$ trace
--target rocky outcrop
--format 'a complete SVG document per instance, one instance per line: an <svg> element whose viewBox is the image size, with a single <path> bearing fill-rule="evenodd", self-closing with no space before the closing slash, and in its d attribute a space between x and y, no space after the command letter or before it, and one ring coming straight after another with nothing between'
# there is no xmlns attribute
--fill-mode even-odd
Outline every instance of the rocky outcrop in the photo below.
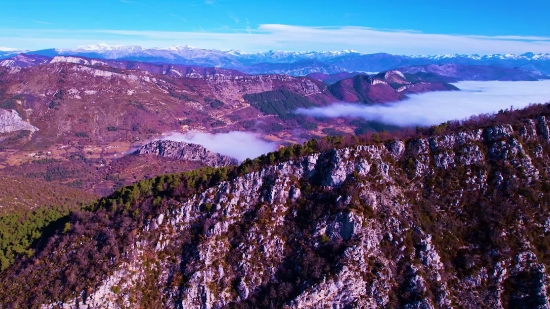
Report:
<svg viewBox="0 0 550 309"><path fill-rule="evenodd" d="M157 140L144 145L138 148L135 152L135 154L144 155L158 155L158 156L190 161L199 161L207 166L218 167L233 165L238 164L238 160L227 156L212 152L200 145L196 144L166 140Z"/></svg>
<svg viewBox="0 0 550 309"><path fill-rule="evenodd" d="M38 129L26 121L22 119L20 115L14 110L8 110L0 109L0 133L10 133L15 131L26 130L33 132L38 130Z"/></svg>

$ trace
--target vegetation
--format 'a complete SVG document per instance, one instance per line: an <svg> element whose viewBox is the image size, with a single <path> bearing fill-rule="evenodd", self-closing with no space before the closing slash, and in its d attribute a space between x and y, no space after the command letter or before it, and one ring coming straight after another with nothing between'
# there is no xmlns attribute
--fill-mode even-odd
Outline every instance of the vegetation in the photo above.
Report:
<svg viewBox="0 0 550 309"><path fill-rule="evenodd" d="M222 101L215 99L216 100L212 100L209 102L211 107L215 109L218 109L224 106L225 105Z"/></svg>
<svg viewBox="0 0 550 309"><path fill-rule="evenodd" d="M291 119L296 117L295 110L299 108L306 108L314 106L307 98L287 90L275 90L254 94L248 94L244 96L244 99L248 101L253 106L257 108L262 112L266 114L275 115L279 116L281 119L286 120Z"/></svg>
<svg viewBox="0 0 550 309"><path fill-rule="evenodd" d="M5 101L0 103L0 108L5 109L12 109L16 110L20 108L19 104L16 102L19 100L23 100L23 96L21 95L17 95Z"/></svg>
<svg viewBox="0 0 550 309"><path fill-rule="evenodd" d="M15 262L16 258L31 257L34 255L34 251L31 247L35 248L39 246L38 240L50 236L51 231L54 231L65 219L69 212L68 207L41 207L35 210L29 211L22 213L16 213L0 216L0 270L3 271Z"/></svg>

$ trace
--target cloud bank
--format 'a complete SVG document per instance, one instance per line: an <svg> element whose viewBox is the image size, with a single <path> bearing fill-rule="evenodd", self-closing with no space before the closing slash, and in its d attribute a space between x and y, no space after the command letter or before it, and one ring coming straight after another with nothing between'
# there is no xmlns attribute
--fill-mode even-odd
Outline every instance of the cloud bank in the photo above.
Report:
<svg viewBox="0 0 550 309"><path fill-rule="evenodd" d="M211 151L225 155L238 159L239 161L243 161L247 158L255 158L263 154L276 150L278 147L277 143L268 142L261 139L254 133L233 131L234 132L213 134L201 132L191 132L186 134L174 133L164 137L163 140L168 140L198 144L203 146Z"/></svg>
<svg viewBox="0 0 550 309"><path fill-rule="evenodd" d="M550 37L532 36L494 36L437 34L398 30L394 31L352 26L334 27L312 27L275 24L262 24L255 28L244 25L242 29L210 31L163 31L107 29L103 30L51 29L0 29L0 41L7 46L27 49L58 48L73 48L80 45L90 45L102 42L110 44L139 45L149 48L176 45L190 45L199 47L225 50L232 49L248 51L287 50L292 51L315 50L333 50L352 49L365 53L385 52L404 55L461 53L467 54L510 53L520 54L525 52L544 53L550 51Z"/></svg>
<svg viewBox="0 0 550 309"><path fill-rule="evenodd" d="M550 101L550 80L543 81L509 82L492 81L488 82L467 81L454 84L462 91L440 92L432 92L423 94L411 95L409 99L395 103L371 106L360 104L338 103L325 107L306 109L298 109L295 113L323 118L332 118L345 117L362 118L369 121L376 121L399 126L433 125L452 120L461 120L477 114L498 112L498 110L512 107L517 108L524 107L531 103L545 103Z"/></svg>

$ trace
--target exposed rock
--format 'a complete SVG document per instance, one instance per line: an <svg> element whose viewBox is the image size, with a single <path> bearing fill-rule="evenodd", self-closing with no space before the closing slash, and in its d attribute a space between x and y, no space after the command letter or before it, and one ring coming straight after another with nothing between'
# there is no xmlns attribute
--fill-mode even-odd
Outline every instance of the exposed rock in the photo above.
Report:
<svg viewBox="0 0 550 309"><path fill-rule="evenodd" d="M22 119L20 115L14 110L8 110L0 109L0 133L8 133L23 130L27 130L33 132L38 130L38 129L26 121Z"/></svg>
<svg viewBox="0 0 550 309"><path fill-rule="evenodd" d="M218 167L238 164L238 160L227 156L212 152L200 145L190 143L170 141L168 140L157 140L159 141L154 141L142 146L135 151L135 154L146 155L154 155L191 161L200 161L209 166Z"/></svg>

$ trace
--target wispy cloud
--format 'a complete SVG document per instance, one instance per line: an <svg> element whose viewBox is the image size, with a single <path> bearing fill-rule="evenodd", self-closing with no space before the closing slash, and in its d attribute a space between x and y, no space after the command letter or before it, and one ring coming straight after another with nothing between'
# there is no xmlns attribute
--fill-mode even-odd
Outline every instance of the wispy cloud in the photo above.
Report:
<svg viewBox="0 0 550 309"><path fill-rule="evenodd" d="M170 16L174 17L184 22L186 22L188 21L184 18L178 15L174 14L170 14Z"/></svg>
<svg viewBox="0 0 550 309"><path fill-rule="evenodd" d="M229 18L233 20L234 22L238 24L240 21L240 20L236 15L232 13L228 13Z"/></svg>
<svg viewBox="0 0 550 309"><path fill-rule="evenodd" d="M197 3L193 3L189 5L192 6L201 6L208 5L213 6L215 7L217 2L218 3L223 1L225 0L204 0Z"/></svg>
<svg viewBox="0 0 550 309"><path fill-rule="evenodd" d="M183 43L205 48L226 49L238 49L248 51L256 51L276 49L289 50L332 50L353 49L364 53L384 52L409 55L419 54L474 53L482 54L493 53L503 53L548 52L550 48L550 38L537 36L498 36L434 34L405 30L396 31L361 27L310 27L275 24L262 24L254 29L248 23L245 27L231 31L216 30L179 32L171 31L111 30L77 30L17 29L0 29L0 39L4 45L16 46L20 48L33 48L32 44L37 45L40 39L50 40L52 44L57 40L87 40L87 44L102 42L113 44L137 44L145 47L166 46ZM26 44L16 45L11 42L26 42ZM75 47L74 46L54 46L57 47ZM50 45L41 48L55 47Z"/></svg>
<svg viewBox="0 0 550 309"><path fill-rule="evenodd" d="M462 91L440 92L434 92L410 96L410 99L395 103L370 106L362 104L353 104L339 103L326 107L307 109L299 109L297 113L310 116L325 118L361 118L371 121L376 121L401 126L432 125L455 119L461 120L470 116L485 113L492 113L509 107L520 108L524 107L531 103L543 103L550 102L550 80L532 82L479 82L469 81L455 84Z"/></svg>
<svg viewBox="0 0 550 309"><path fill-rule="evenodd" d="M54 25L54 23L44 21L40 20L33 20L33 22L41 24L50 25Z"/></svg>

